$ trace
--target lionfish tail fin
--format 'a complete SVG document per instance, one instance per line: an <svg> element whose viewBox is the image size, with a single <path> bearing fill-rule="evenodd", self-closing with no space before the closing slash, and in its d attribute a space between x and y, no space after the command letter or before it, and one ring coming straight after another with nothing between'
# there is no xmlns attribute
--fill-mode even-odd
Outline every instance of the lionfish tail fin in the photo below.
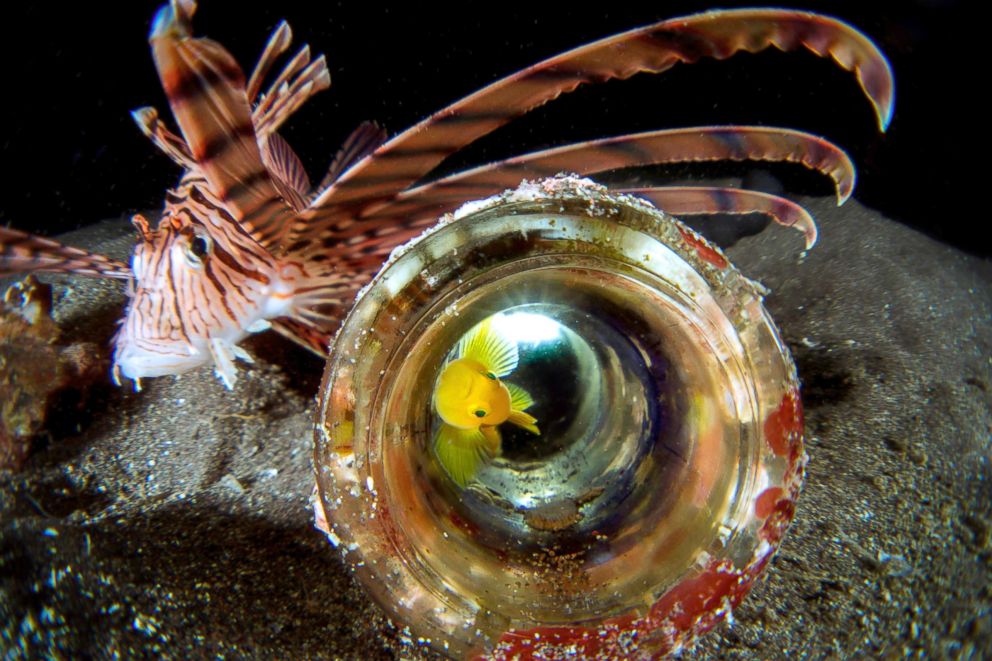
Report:
<svg viewBox="0 0 992 661"><path fill-rule="evenodd" d="M67 246L56 241L9 228L0 228L0 275L40 271L122 279L132 279L132 272L128 264L78 248Z"/></svg>

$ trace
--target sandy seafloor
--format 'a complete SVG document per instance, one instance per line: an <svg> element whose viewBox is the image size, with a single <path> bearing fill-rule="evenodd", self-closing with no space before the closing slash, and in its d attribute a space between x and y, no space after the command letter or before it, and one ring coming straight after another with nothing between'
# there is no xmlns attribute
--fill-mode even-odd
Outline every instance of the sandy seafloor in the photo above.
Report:
<svg viewBox="0 0 992 661"><path fill-rule="evenodd" d="M766 302L796 357L804 387L810 465L793 527L766 576L732 618L693 649L691 658L980 658L992 656L992 471L989 466L992 426L992 263L966 256L851 202L838 210L826 199L808 201L821 226L821 243L800 263L798 234L775 229L739 242L728 254L745 273L772 288ZM141 394L109 386L101 390L75 434L50 440L19 474L0 474L0 621L6 658L97 658L158 656L169 658L389 658L416 655L371 604L323 536L311 527L310 420L321 369L319 361L271 334L247 343L258 359L229 393L207 368L183 376L149 380ZM70 338L109 341L124 298L120 283L57 278L58 314ZM116 221L77 232L67 240L126 259L132 239L131 227Z"/></svg>

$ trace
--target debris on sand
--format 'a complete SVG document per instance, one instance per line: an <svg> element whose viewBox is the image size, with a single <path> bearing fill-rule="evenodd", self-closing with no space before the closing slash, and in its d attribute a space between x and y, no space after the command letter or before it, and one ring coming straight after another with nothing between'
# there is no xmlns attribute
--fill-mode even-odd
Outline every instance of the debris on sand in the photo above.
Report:
<svg viewBox="0 0 992 661"><path fill-rule="evenodd" d="M83 392L87 386L106 373L105 359L99 356L98 346L88 342L61 344L59 328L51 316L52 302L52 288L31 275L9 286L0 302L0 469L19 469L30 454L33 440L44 428L47 415L59 392L70 388Z"/></svg>

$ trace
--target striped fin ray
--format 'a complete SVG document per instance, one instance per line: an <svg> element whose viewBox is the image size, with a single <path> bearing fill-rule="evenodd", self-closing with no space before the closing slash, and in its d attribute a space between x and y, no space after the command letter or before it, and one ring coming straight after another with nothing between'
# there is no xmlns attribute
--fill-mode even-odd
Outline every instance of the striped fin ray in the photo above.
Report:
<svg viewBox="0 0 992 661"><path fill-rule="evenodd" d="M777 224L795 229L803 233L807 250L813 247L817 239L817 229L814 219L801 205L779 196L752 190L720 187L686 186L667 186L654 188L632 188L620 189L615 192L634 195L647 199L660 209L674 216L725 214L743 214L760 213L768 216Z"/></svg>
<svg viewBox="0 0 992 661"><path fill-rule="evenodd" d="M847 200L853 190L856 174L850 158L837 146L814 135L794 130L749 126L714 126L654 131L582 142L519 156L458 173L403 192L395 200L361 217L372 222L418 214L426 211L435 216L450 210L465 201L495 194L518 185L523 178L538 179L564 172L591 175L605 171L649 165L717 161L757 161L798 163L830 177L834 183L839 205ZM349 238L362 229L341 232L341 239Z"/></svg>
<svg viewBox="0 0 992 661"><path fill-rule="evenodd" d="M282 21L272 33L249 80L246 92L249 104L254 104L252 119L263 162L283 198L297 211L304 209L311 194L311 185L307 174L299 158L290 146L276 131L294 112L314 94L329 87L330 77L323 55L311 63L309 46L304 45L270 84L268 90L260 96L262 86L269 72L282 54L286 52L292 40L292 30L286 21Z"/></svg>
<svg viewBox="0 0 992 661"><path fill-rule="evenodd" d="M340 269L322 276L310 277L293 291L293 308L291 316L274 319L271 324L277 332L319 355L326 356L333 336L342 318L347 312L361 287L371 279L372 273L349 273Z"/></svg>
<svg viewBox="0 0 992 661"><path fill-rule="evenodd" d="M292 148L276 131L294 112L314 94L330 87L330 75L323 55L311 62L309 45L304 45L269 85L267 91L260 96L262 86L269 72L281 55L285 53L292 41L292 30L286 21L282 21L272 33L249 80L246 92L249 104L254 104L252 119L263 162L271 175L278 191L296 212L303 211L311 195L311 184L302 163Z"/></svg>
<svg viewBox="0 0 992 661"><path fill-rule="evenodd" d="M284 19L277 26L270 37L248 82L246 93L249 103L255 103L265 78L277 59L287 50L292 40L292 30Z"/></svg>
<svg viewBox="0 0 992 661"><path fill-rule="evenodd" d="M298 219L291 234L292 239L333 228L334 222L371 202L389 199L420 179L452 153L530 110L586 83L627 78L639 72L661 73L679 62L692 63L706 56L722 60L740 51L757 52L773 46L785 51L805 48L820 56L830 56L844 68L853 71L874 108L880 129L885 130L891 117L894 87L890 66L872 42L842 21L801 12L770 9L743 9L700 14L667 21L594 42L532 66L495 83L451 105L390 140L369 157L354 166L312 203L312 210Z"/></svg>
<svg viewBox="0 0 992 661"><path fill-rule="evenodd" d="M160 118L156 109L152 107L143 107L131 112L132 117L142 131L156 146L176 163L186 170L195 170L196 164L186 142L167 128L164 122Z"/></svg>
<svg viewBox="0 0 992 661"><path fill-rule="evenodd" d="M273 177L273 181L285 200L297 211L302 211L307 205L306 201L311 189L309 178L299 158L289 144L277 133L271 133L266 137L262 151L263 162Z"/></svg>
<svg viewBox="0 0 992 661"><path fill-rule="evenodd" d="M516 157L452 175L403 192L393 201L371 211L367 216L336 233L338 244L334 245L356 269L359 262L374 268L395 246L407 241L442 214L454 210L467 200L483 198L517 186L523 178L536 179L571 171L584 176L610 170L658 164L728 160L748 160L799 163L833 179L839 205L851 195L855 181L855 169L848 156L832 143L810 134L794 130L741 126L723 126L653 131L578 143ZM815 225L811 237L809 229L812 220L806 212L797 213L798 205L769 204L761 197L758 212L770 207L784 215L769 214L779 222L800 227L809 240L815 239Z"/></svg>
<svg viewBox="0 0 992 661"><path fill-rule="evenodd" d="M132 269L125 263L78 248L67 246L56 241L9 228L0 227L0 275L7 275L17 273L42 271L121 279L132 279Z"/></svg>
<svg viewBox="0 0 992 661"><path fill-rule="evenodd" d="M614 188L612 192L637 196L648 200L660 209L674 216L759 213L770 217L776 224L798 230L803 234L806 251L814 246L819 235L815 221L807 210L800 205L784 197L752 190L723 187L689 186L660 186L660 187ZM341 259L350 269L374 273L388 255L396 246L409 240L434 223L439 216L461 205L465 198L450 200L441 210L419 208L404 219L403 231L398 231L396 222L386 226L397 230L384 236L374 236L352 245L351 255Z"/></svg>
<svg viewBox="0 0 992 661"><path fill-rule="evenodd" d="M286 21L281 21L270 37L250 78L246 92L249 103L255 105L252 115L259 141L278 129L300 106L314 94L329 87L331 80L323 54L312 62L309 46L305 43L269 85L267 91L259 96L265 79L279 57L288 50L292 40L292 30Z"/></svg>
<svg viewBox="0 0 992 661"><path fill-rule="evenodd" d="M321 357L327 357L333 334L310 323L297 319L285 317L281 317L271 321L272 329L308 350Z"/></svg>
<svg viewBox="0 0 992 661"><path fill-rule="evenodd" d="M261 102L253 112L253 121L258 135L261 139L277 130L295 111L313 95L328 88L330 84L330 77L323 54L310 63L309 46L305 45L273 83Z"/></svg>
<svg viewBox="0 0 992 661"><path fill-rule="evenodd" d="M283 200L263 163L247 97L243 73L229 53L214 41L190 36L189 23L193 10L192 3L175 2L162 8L156 17L150 37L155 62L173 112L200 172L204 175L213 191L246 232L262 246L270 249L277 245L288 229L294 212Z"/></svg>
<svg viewBox="0 0 992 661"><path fill-rule="evenodd" d="M336 329L341 318L348 312L360 286L342 285L322 285L316 286L309 292L301 292L292 318L327 331ZM361 285L371 279L370 275L361 279Z"/></svg>
<svg viewBox="0 0 992 661"><path fill-rule="evenodd" d="M377 123L368 121L361 124L346 138L331 164L326 175L319 185L314 197L329 186L345 171L366 156L370 154L387 140L386 132Z"/></svg>

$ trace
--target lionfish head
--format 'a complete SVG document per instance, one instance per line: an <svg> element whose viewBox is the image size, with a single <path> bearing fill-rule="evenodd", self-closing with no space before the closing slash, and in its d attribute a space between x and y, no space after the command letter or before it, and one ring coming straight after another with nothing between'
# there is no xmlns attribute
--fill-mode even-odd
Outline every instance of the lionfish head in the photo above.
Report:
<svg viewBox="0 0 992 661"><path fill-rule="evenodd" d="M126 315L114 340L114 374L134 380L137 386L142 378L181 373L206 364L214 364L218 375L231 387L235 379L234 358L251 359L237 344L251 332L267 327L265 319L277 315L281 299L266 264L258 262L265 252L246 257L244 244L211 227L209 215L203 216L188 196L202 195L191 185L169 193L169 197L181 200L180 204L169 203L157 228L152 229L141 214L132 218L140 237L132 256L133 283Z"/></svg>

